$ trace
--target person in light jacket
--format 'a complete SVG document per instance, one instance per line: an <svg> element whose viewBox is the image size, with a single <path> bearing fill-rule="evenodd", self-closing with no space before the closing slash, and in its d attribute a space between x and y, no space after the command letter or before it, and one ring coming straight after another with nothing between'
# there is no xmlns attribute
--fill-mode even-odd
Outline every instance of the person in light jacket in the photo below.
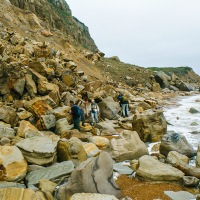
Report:
<svg viewBox="0 0 200 200"><path fill-rule="evenodd" d="M95 101L94 100L93 98L91 101L91 109L90 113L91 115L92 125L95 125L93 124L98 123L98 117L99 111L99 107Z"/></svg>

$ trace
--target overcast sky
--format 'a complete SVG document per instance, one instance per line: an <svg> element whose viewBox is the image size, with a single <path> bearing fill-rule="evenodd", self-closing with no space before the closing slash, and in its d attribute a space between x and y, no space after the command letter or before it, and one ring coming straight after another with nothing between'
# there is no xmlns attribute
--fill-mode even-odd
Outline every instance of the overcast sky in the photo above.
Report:
<svg viewBox="0 0 200 200"><path fill-rule="evenodd" d="M187 66L192 67L200 76L200 0L118 0L66 0L72 11L72 15L76 17L88 27L91 35L99 49L106 54L106 57L117 56L124 62L137 65L144 67L170 67Z"/></svg>

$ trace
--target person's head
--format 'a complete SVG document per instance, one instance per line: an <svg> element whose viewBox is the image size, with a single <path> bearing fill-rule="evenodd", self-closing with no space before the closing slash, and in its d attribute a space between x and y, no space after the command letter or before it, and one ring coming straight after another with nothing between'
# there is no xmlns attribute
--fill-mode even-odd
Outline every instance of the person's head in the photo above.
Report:
<svg viewBox="0 0 200 200"><path fill-rule="evenodd" d="M70 106L73 106L74 105L74 101L70 100L69 104L70 102Z"/></svg>
<svg viewBox="0 0 200 200"><path fill-rule="evenodd" d="M91 103L95 103L95 100L93 99L91 99Z"/></svg>

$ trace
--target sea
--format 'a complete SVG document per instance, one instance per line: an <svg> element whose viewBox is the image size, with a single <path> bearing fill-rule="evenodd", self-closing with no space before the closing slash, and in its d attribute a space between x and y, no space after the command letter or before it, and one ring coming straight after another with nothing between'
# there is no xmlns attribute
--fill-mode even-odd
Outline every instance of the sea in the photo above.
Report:
<svg viewBox="0 0 200 200"><path fill-rule="evenodd" d="M168 124L167 127L167 131L173 131L180 134L185 136L188 142L192 145L195 150L197 149L200 143L200 94L196 94L196 95L180 97L179 96L176 100L176 105L167 106L163 108L164 114L165 117ZM192 107L198 111L199 111L198 113L193 113L193 114L189 112Z"/></svg>

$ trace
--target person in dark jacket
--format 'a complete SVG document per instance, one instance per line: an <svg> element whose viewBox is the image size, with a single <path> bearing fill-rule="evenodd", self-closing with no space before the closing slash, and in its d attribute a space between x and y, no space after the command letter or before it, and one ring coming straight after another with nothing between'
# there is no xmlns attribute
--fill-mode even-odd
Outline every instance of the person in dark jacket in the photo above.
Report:
<svg viewBox="0 0 200 200"><path fill-rule="evenodd" d="M73 119L74 129L78 129L80 132L80 125L81 115L81 111L79 107L79 105L78 107L75 103L74 105L74 101L70 101L71 110L71 114Z"/></svg>
<svg viewBox="0 0 200 200"><path fill-rule="evenodd" d="M121 113L122 117L128 117L129 115L129 101L126 95L124 95L121 93L120 92L117 98L119 102L121 109Z"/></svg>

